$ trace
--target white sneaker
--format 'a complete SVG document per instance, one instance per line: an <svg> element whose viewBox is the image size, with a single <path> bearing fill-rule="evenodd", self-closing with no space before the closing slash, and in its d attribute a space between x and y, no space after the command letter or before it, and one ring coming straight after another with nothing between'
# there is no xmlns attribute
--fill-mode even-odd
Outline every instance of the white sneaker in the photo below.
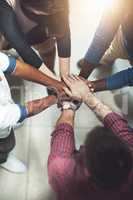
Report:
<svg viewBox="0 0 133 200"><path fill-rule="evenodd" d="M27 168L23 163L24 162L22 162L16 158L13 154L9 154L7 161L4 163L0 164L0 168L1 167L11 172L16 173L22 173L26 172Z"/></svg>

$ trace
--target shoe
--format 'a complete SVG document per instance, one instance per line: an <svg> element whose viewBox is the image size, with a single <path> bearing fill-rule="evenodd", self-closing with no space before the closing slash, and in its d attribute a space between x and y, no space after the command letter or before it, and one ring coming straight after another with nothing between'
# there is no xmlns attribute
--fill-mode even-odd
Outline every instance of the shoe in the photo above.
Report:
<svg viewBox="0 0 133 200"><path fill-rule="evenodd" d="M1 164L0 163L0 167L4 168L4 169L13 173L22 173L26 172L27 168L25 165L12 154L8 154L10 155L8 156L7 161Z"/></svg>

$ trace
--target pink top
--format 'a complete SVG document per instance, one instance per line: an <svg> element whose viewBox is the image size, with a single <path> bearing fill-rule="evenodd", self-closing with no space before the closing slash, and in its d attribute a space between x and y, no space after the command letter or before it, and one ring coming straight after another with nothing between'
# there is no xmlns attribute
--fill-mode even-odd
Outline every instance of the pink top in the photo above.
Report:
<svg viewBox="0 0 133 200"><path fill-rule="evenodd" d="M74 131L72 127L68 124L60 124L55 130L52 134L51 147L51 151L49 157L48 164L48 168L49 182L56 194L58 200L133 200L133 173L132 171L127 182L121 188L113 190L106 190L98 188L89 181L89 173L85 167L84 158L84 147L82 146L78 152L75 146ZM125 120L119 115L115 113L112 113L105 117L104 121L104 125L112 130L117 135L128 143L131 150L133 153L133 129L129 128L126 120Z"/></svg>

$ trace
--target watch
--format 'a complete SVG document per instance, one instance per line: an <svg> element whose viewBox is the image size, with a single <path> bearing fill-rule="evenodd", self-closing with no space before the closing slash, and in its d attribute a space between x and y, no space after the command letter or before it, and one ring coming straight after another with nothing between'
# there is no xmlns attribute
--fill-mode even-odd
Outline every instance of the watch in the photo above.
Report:
<svg viewBox="0 0 133 200"><path fill-rule="evenodd" d="M80 107L81 103L80 102L77 104L76 104L72 102L64 101L62 106L62 110L66 110L70 109L74 111L75 111Z"/></svg>

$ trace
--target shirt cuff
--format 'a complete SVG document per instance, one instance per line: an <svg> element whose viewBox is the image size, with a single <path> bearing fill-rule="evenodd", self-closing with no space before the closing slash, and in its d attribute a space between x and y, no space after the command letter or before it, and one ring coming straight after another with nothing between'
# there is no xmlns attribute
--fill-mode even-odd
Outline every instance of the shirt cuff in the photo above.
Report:
<svg viewBox="0 0 133 200"><path fill-rule="evenodd" d="M18 122L21 122L28 117L28 111L26 107L24 106L19 105L21 104L17 104L20 109L20 118Z"/></svg>
<svg viewBox="0 0 133 200"><path fill-rule="evenodd" d="M5 71L5 73L10 74L14 72L16 68L16 59L13 57L10 56L8 57L9 61L9 65Z"/></svg>

